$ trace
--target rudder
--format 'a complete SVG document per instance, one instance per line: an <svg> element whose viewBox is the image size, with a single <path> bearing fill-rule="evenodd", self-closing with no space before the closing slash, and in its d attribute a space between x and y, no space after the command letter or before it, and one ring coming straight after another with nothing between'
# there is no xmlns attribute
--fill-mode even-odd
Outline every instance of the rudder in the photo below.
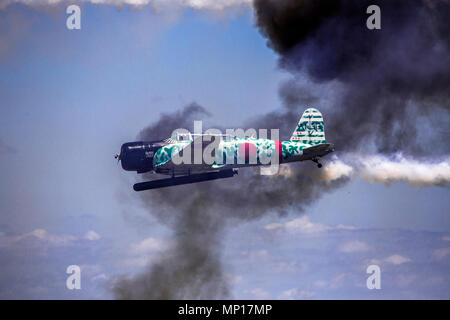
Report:
<svg viewBox="0 0 450 320"><path fill-rule="evenodd" d="M307 144L314 145L326 143L325 136L323 115L315 108L307 108L304 112L294 131L290 140L293 141Z"/></svg>

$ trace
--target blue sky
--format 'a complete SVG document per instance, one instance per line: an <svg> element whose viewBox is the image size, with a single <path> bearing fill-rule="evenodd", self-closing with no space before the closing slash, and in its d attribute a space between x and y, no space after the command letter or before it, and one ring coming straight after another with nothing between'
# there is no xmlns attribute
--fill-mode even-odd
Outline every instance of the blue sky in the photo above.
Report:
<svg viewBox="0 0 450 320"><path fill-rule="evenodd" d="M117 275L137 273L171 243L171 230L150 217L132 189L135 174L122 171L113 158L122 142L134 140L139 130L158 119L162 112L174 111L194 101L205 107L212 115L208 121L228 127L239 126L246 120L279 108L281 103L278 93L279 84L292 76L277 68L277 57L255 27L250 8L221 13L188 9L167 11L157 14L148 9L137 10L125 7L120 10L110 6L82 5L82 30L70 31L65 28L65 7L33 8L16 3L0 11L0 210L0 298L14 299L19 298L112 298L107 283ZM389 186L355 180L314 202L304 213L290 212L289 216L281 218L275 213L258 220L227 229L222 254L233 298L339 299L344 298L450 298L450 228L448 187L420 188L397 182ZM71 291L65 288L66 266L76 264L82 266L82 289ZM382 290L369 290L365 287L366 269L369 264L380 264L382 272Z"/></svg>

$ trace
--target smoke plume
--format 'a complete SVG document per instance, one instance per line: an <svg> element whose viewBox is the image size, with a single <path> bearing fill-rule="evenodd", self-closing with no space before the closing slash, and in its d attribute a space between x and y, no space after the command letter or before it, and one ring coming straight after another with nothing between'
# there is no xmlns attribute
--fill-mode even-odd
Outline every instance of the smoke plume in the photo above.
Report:
<svg viewBox="0 0 450 320"><path fill-rule="evenodd" d="M306 74L312 83L303 86L294 79L290 85L292 90L281 91L281 97L288 103L303 96L304 92L320 85L333 85L332 89L320 92L322 100L329 99L318 106L331 121L327 122L327 134L339 150L353 150L370 146L377 152L392 153L400 151L413 154L447 154L449 150L449 131L434 129L448 127L450 103L450 24L450 5L449 1L395 0L384 0L375 2L381 8L381 30L369 30L366 26L366 9L373 1L356 0L316 1L306 0L254 0L256 23L263 35L267 37L269 46L280 54L280 66L292 73L295 77Z"/></svg>
<svg viewBox="0 0 450 320"><path fill-rule="evenodd" d="M381 155L368 155L349 153L338 157L334 156L332 160L327 162L322 172L321 179L332 181L343 177L354 178L361 178L372 183L380 182L388 185L394 182L405 182L419 187L430 186L447 186L450 181L450 158L444 158L430 162L420 161L416 159L403 156L402 154L395 154L391 156Z"/></svg>

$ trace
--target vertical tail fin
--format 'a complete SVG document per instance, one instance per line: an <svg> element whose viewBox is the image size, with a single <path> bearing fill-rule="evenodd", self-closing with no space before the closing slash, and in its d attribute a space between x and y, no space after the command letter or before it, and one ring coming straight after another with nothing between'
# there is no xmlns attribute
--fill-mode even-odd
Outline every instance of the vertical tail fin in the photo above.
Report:
<svg viewBox="0 0 450 320"><path fill-rule="evenodd" d="M326 143L325 136L323 115L315 108L307 108L304 112L297 125L290 140L293 141L313 145Z"/></svg>

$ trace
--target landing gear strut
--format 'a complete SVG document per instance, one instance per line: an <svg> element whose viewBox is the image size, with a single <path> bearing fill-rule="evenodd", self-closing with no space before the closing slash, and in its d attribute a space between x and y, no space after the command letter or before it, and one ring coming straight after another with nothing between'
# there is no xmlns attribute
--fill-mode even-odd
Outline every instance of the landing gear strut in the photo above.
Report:
<svg viewBox="0 0 450 320"><path fill-rule="evenodd" d="M322 166L323 165L319 162L319 158L312 158L314 159L310 159L317 164L318 168L321 168Z"/></svg>

